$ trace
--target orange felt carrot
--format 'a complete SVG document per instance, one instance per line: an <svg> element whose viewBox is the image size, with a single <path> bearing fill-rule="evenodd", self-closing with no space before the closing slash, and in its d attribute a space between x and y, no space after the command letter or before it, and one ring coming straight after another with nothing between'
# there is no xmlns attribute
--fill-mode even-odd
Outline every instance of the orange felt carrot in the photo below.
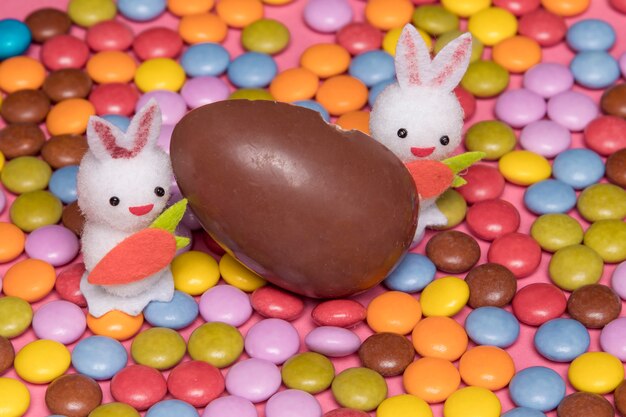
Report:
<svg viewBox="0 0 626 417"><path fill-rule="evenodd" d="M452 185L455 175L451 168L442 162L431 160L418 160L409 162L405 164L415 182L417 191L422 199L426 199L437 196L443 193Z"/></svg>

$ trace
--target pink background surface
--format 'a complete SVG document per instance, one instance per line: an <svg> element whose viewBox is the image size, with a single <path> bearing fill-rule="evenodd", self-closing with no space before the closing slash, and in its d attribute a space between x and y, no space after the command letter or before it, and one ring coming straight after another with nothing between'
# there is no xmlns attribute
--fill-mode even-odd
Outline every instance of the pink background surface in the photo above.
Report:
<svg viewBox="0 0 626 417"><path fill-rule="evenodd" d="M334 36L316 33L308 29L302 20L302 10L306 4L306 0L297 0L286 6L265 6L266 17L274 18L284 23L289 27L292 36L290 47L275 58L281 70L297 66L300 54L307 46L322 42L334 42ZM522 324L520 339L508 350L514 359L517 371L534 365L544 365L556 370L566 379L568 365L549 362L538 355L533 346L532 338L536 329ZM617 42L611 52L616 59L626 48L626 32L623 28L624 17L610 8L606 0L592 0L592 5L583 15L567 20L568 26L580 19L593 17L608 20L614 25L618 35ZM32 11L45 6L65 9L68 0L6 0L0 2L0 18L24 18ZM522 217L520 232L528 233L535 217L524 208L522 200L524 188L507 183L503 197L518 208ZM28 385L32 396L31 406L26 416L37 417L49 414L44 402L46 385ZM543 61L568 64L574 54L564 44L543 50ZM547 273L549 255L544 253L540 267L533 275L518 282L519 289L533 282L550 282ZM466 123L467 127L480 120L493 119L494 100L478 100L478 112ZM301 318L294 322L303 338L314 327L309 314L315 304L314 300L307 300L305 312ZM153 22L132 25L137 33L147 28L161 25L176 28L177 20L167 13ZM231 29L224 44L234 57L241 52L240 31ZM356 355L334 361L337 373L347 368L361 365ZM317 396L325 412L337 407L330 390ZM388 378L389 396L403 393L401 377ZM375 296L384 291L383 287L379 286L355 298L365 306ZM12 341L16 351L36 337L30 330ZM502 403L504 412L513 407L506 388L496 392ZM350 0L357 21L363 20L364 1ZM590 351L600 351L598 342L599 330L590 330L592 338ZM364 322L355 329L363 341L371 332ZM614 265L606 265L601 283L608 284ZM108 382L102 382L105 403L112 401ZM32 306L35 311L44 304L56 298L56 294L52 294ZM252 324L261 318L255 314L250 321L240 328L244 335ZM187 339L192 330L202 323L198 318L195 323L181 333ZM583 147L581 134L573 134L573 147ZM487 242L480 241L482 252L480 263L486 262ZM521 76L513 75L509 88L520 87ZM462 324L470 309L466 308L454 318ZM588 94L597 101L602 91L591 91L575 88ZM415 251L424 254L424 246L433 232L429 234ZM433 406L435 416L442 416L442 404ZM0 221L8 221L8 206L0 216ZM0 265L0 276L13 264ZM38 56L38 46L32 46L30 52L32 56ZM84 30L75 28L73 33L80 37L84 35ZM11 370L3 376L18 378L15 372ZM259 415L263 417L263 405L259 405ZM490 51L486 50L482 58L487 58ZM570 215L580 219L575 210ZM581 220L585 230L589 225ZM568 393L574 391L568 383ZM130 340L123 344L129 349ZM468 231L462 224L458 229ZM196 248L202 248L201 244L196 243ZM74 345L70 345L68 349L72 350ZM553 411L550 416L557 415Z"/></svg>

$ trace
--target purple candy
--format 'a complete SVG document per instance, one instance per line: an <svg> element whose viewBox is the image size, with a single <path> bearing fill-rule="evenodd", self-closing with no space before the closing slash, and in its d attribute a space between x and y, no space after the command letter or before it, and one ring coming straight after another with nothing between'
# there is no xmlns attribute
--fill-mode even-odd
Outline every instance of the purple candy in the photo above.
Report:
<svg viewBox="0 0 626 417"><path fill-rule="evenodd" d="M602 329L600 337L600 343L602 350L615 356L622 361L626 361L626 317L620 317L610 322Z"/></svg>
<svg viewBox="0 0 626 417"><path fill-rule="evenodd" d="M498 118L512 127L516 128L520 128L543 118L546 112L546 104L544 99L539 95L527 89L508 90L500 95L496 101L495 108L495 113Z"/></svg>
<svg viewBox="0 0 626 417"><path fill-rule="evenodd" d="M330 357L343 357L351 354L357 351L361 345L361 341L358 335L347 329L339 327L329 326L323 326L313 329L305 338L305 344L310 350Z"/></svg>
<svg viewBox="0 0 626 417"><path fill-rule="evenodd" d="M352 21L353 15L353 11L347 0L309 0L304 9L303 16L306 23L314 30L325 33L331 33L337 31Z"/></svg>
<svg viewBox="0 0 626 417"><path fill-rule="evenodd" d="M617 266L614 271L612 275L611 282L611 286L614 291L624 300L626 300L626 260Z"/></svg>
<svg viewBox="0 0 626 417"><path fill-rule="evenodd" d="M624 52L619 58L618 62L619 66L621 72L623 77L626 77L626 52Z"/></svg>
<svg viewBox="0 0 626 417"><path fill-rule="evenodd" d="M300 390L293 389L289 389L277 393L270 398L266 404L265 413L266 417L291 417L295 416L302 417L322 417L322 409L315 397L308 393Z"/></svg>
<svg viewBox="0 0 626 417"><path fill-rule="evenodd" d="M159 136L157 140L157 145L161 147L165 152L169 154L170 150L170 146L171 138L174 127L174 125L162 125Z"/></svg>
<svg viewBox="0 0 626 417"><path fill-rule="evenodd" d="M33 329L36 335L40 339L46 339L53 340L66 345L74 342L82 336L86 327L86 318L81 308L70 302L62 300L57 300L48 303L39 308L34 314L32 324Z"/></svg>
<svg viewBox="0 0 626 417"><path fill-rule="evenodd" d="M201 76L187 80L181 91L181 95L189 107L193 109L201 106L219 101L225 100L229 97L230 93L228 85L219 78L211 76Z"/></svg>
<svg viewBox="0 0 626 417"><path fill-rule="evenodd" d="M254 403L265 401L278 391L282 381L280 371L276 365L271 362L260 359L252 358L237 363L230 369L225 379L225 385L227 390L230 394L245 398Z"/></svg>
<svg viewBox="0 0 626 417"><path fill-rule="evenodd" d="M240 417L258 417L258 414L254 405L247 399L236 396L227 396L218 398L209 403L203 412L202 417L231 417L235 416Z"/></svg>
<svg viewBox="0 0 626 417"><path fill-rule="evenodd" d="M3 190L1 188L0 191L0 214L2 213L6 205L6 197Z"/></svg>
<svg viewBox="0 0 626 417"><path fill-rule="evenodd" d="M597 117L599 111L597 106L592 99L583 93L572 91L566 91L553 97L548 101L547 112L550 119L558 123L572 131L582 131L587 125L590 122Z"/></svg>
<svg viewBox="0 0 626 417"><path fill-rule="evenodd" d="M300 345L299 334L293 325L285 320L272 318L259 321L249 329L245 339L245 350L250 357L269 361L276 364L281 364L298 352Z"/></svg>
<svg viewBox="0 0 626 417"><path fill-rule="evenodd" d="M249 296L244 292L230 285L217 285L204 293L200 299L199 304L199 312L206 322L222 322L237 327L242 325L249 319L252 314L252 308Z"/></svg>
<svg viewBox="0 0 626 417"><path fill-rule="evenodd" d="M553 158L563 151L569 148L571 141L571 134L569 130L557 123L549 120L540 120L527 125L523 128L520 134L519 142L523 148L548 158Z"/></svg>
<svg viewBox="0 0 626 417"><path fill-rule="evenodd" d="M196 215L192 211L190 206L188 206L183 216L182 222L188 229L192 230L198 230L202 228L202 227ZM168 205L174 204L176 202L182 199L183 197L177 184L175 184L171 189L171 196Z"/></svg>
<svg viewBox="0 0 626 417"><path fill-rule="evenodd" d="M29 257L45 261L56 267L67 264L75 258L79 250L79 240L73 232L61 225L48 225L36 229L27 236L25 244L25 251Z"/></svg>
<svg viewBox="0 0 626 417"><path fill-rule="evenodd" d="M177 250L176 255L180 255L182 253L189 251L193 246L193 235L191 231L185 224L181 223L177 226L175 233L176 236L185 237L190 239L190 241L188 245L184 247Z"/></svg>
<svg viewBox="0 0 626 417"><path fill-rule="evenodd" d="M162 116L163 125L175 125L185 114L187 110L187 106L184 99L179 94L166 90L153 90L142 95L137 102L135 107L136 111L144 107L150 99L154 98L157 102L160 108Z"/></svg>
<svg viewBox="0 0 626 417"><path fill-rule="evenodd" d="M524 75L523 82L523 86L527 89L545 98L549 98L557 94L570 90L574 83L574 78L568 67L564 65L556 63L539 63L527 71Z"/></svg>

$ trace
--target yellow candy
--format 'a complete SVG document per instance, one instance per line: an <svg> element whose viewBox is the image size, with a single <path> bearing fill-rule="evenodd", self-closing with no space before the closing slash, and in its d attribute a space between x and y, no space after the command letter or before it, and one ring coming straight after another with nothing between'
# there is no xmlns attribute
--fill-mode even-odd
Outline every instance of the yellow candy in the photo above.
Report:
<svg viewBox="0 0 626 417"><path fill-rule="evenodd" d="M92 411L87 417L140 417L140 414L132 407L124 403L118 402L111 402L113 403L104 404L99 406Z"/></svg>
<svg viewBox="0 0 626 417"><path fill-rule="evenodd" d="M219 266L220 272L224 280L229 284L237 288L247 292L251 292L265 285L266 281L258 275L250 270L230 255L226 254L220 259Z"/></svg>
<svg viewBox="0 0 626 417"><path fill-rule="evenodd" d="M63 344L51 340L41 339L30 343L23 347L17 354L15 358L14 365L16 372L21 378L30 383L39 384L47 383L62 375L69 368L71 361L71 356L69 351Z"/></svg>
<svg viewBox="0 0 626 417"><path fill-rule="evenodd" d="M517 31L517 19L513 14L503 8L493 7L489 7L478 12L470 17L468 24L468 30L485 45L492 46L507 38L514 36Z"/></svg>
<svg viewBox="0 0 626 417"><path fill-rule="evenodd" d="M4 166L5 160L4 154L1 151L0 154L0 172L1 172Z"/></svg>
<svg viewBox="0 0 626 417"><path fill-rule="evenodd" d="M576 390L604 395L613 391L621 383L624 378L624 368L622 362L616 357L608 353L602 352L587 352L576 358L570 365L568 372L569 381Z"/></svg>
<svg viewBox="0 0 626 417"><path fill-rule="evenodd" d="M155 90L167 90L176 92L181 88L185 81L185 74L184 70L180 64L173 60L168 58L155 58L144 61L137 69L134 80L137 86L142 92L147 92Z"/></svg>
<svg viewBox="0 0 626 417"><path fill-rule="evenodd" d="M390 29L386 34L383 39L382 45L384 50L391 55L395 57L395 52L397 44L403 28L401 27ZM432 50L432 40L429 34L421 29L417 28L418 31L424 40L429 50Z"/></svg>
<svg viewBox="0 0 626 417"><path fill-rule="evenodd" d="M442 4L446 9L460 17L468 17L484 9L488 8L491 4L491 0L442 0Z"/></svg>
<svg viewBox="0 0 626 417"><path fill-rule="evenodd" d="M220 273L217 261L207 254L203 252L195 251L188 251L177 256L172 262L171 267L175 288L180 291L193 296L202 294L210 288L216 285L220 277Z"/></svg>
<svg viewBox="0 0 626 417"><path fill-rule="evenodd" d="M413 395L407 394L403 394L385 399L379 406L376 412L376 417L432 417L433 415L432 411L427 403L423 400Z"/></svg>
<svg viewBox="0 0 626 417"><path fill-rule="evenodd" d="M467 284L464 280L450 276L437 279L425 287L421 294L420 300L422 308L422 312L424 316L444 316L451 317L458 313L466 304L469 298L469 288Z"/></svg>
<svg viewBox="0 0 626 417"><path fill-rule="evenodd" d="M549 178L551 174L551 166L546 158L530 151L522 150L516 150L503 155L499 161L499 170L506 180L517 185L527 186Z"/></svg>
<svg viewBox="0 0 626 417"><path fill-rule="evenodd" d="M30 404L30 394L26 386L21 382L12 378L0 377L0 416L5 417L19 417L25 414Z"/></svg>
<svg viewBox="0 0 626 417"><path fill-rule="evenodd" d="M501 410L501 404L497 396L492 392L485 388L480 387L470 386L461 389L452 394L445 402L444 407L444 417L499 417Z"/></svg>

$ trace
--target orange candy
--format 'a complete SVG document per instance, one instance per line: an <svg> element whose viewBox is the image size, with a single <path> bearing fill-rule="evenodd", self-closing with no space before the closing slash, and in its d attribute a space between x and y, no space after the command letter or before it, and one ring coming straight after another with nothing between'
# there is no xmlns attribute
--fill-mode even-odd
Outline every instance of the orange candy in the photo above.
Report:
<svg viewBox="0 0 626 417"><path fill-rule="evenodd" d="M194 14L205 13L211 10L214 4L214 0L168 0L167 3L168 10L173 14L177 16L184 16Z"/></svg>
<svg viewBox="0 0 626 417"><path fill-rule="evenodd" d="M290 102L301 100L306 100L312 98L316 93L319 86L319 78L311 71L305 68L292 68L277 74L269 86L269 91L277 101Z"/></svg>
<svg viewBox="0 0 626 417"><path fill-rule="evenodd" d="M16 263L8 269L3 279L3 291L5 295L17 297L22 299L30 303L38 301L48 295L54 287L56 279L56 275L54 267L48 263L37 259L26 259Z"/></svg>
<svg viewBox="0 0 626 417"><path fill-rule="evenodd" d="M95 115L95 107L87 100L78 98L74 98L61 101L53 107L47 115L46 126L50 134L54 136L64 134L81 134L85 132L87 125L90 116Z"/></svg>
<svg viewBox="0 0 626 417"><path fill-rule="evenodd" d="M582 13L589 7L591 0L541 0L541 3L544 8L553 13L564 17L568 17L577 15Z"/></svg>
<svg viewBox="0 0 626 417"><path fill-rule="evenodd" d="M403 382L406 392L416 396L431 404L445 401L449 396L457 390L461 380L459 372L450 361L438 358L421 358L409 365L406 369L403 375Z"/></svg>
<svg viewBox="0 0 626 417"><path fill-rule="evenodd" d="M190 44L209 42L219 43L225 39L227 32L227 25L221 18L214 14L210 13L201 13L199 14L186 15L181 18L178 30L180 35L184 41Z"/></svg>
<svg viewBox="0 0 626 417"><path fill-rule="evenodd" d="M262 18L264 14L263 3L259 0L221 0L217 3L216 10L217 14L224 20L228 26L235 28L242 28Z"/></svg>
<svg viewBox="0 0 626 417"><path fill-rule="evenodd" d="M24 56L17 56L4 60L0 66L0 89L8 93L23 89L37 89L41 87L44 81L46 73L43 65L35 59Z"/></svg>
<svg viewBox="0 0 626 417"><path fill-rule="evenodd" d="M397 291L388 291L374 298L367 307L367 323L376 333L385 332L389 332L404 335L410 333L421 318L421 307L419 301L409 294Z"/></svg>
<svg viewBox="0 0 626 417"><path fill-rule="evenodd" d="M97 83L129 83L134 77L137 65L131 56L121 51L103 51L92 56L87 63L86 67L88 75Z"/></svg>
<svg viewBox="0 0 626 417"><path fill-rule="evenodd" d="M87 317L87 327L96 335L107 336L121 341L126 340L138 333L144 321L143 313L136 316L131 316L118 310L113 310L97 318L88 313Z"/></svg>
<svg viewBox="0 0 626 417"><path fill-rule="evenodd" d="M21 229L11 223L5 222L0 222L0 263L10 262L20 256L24 249L25 241L25 236Z"/></svg>
<svg viewBox="0 0 626 417"><path fill-rule="evenodd" d="M533 39L523 36L518 35L503 40L495 45L492 50L492 59L497 63L509 71L515 73L522 73L529 69L541 61L542 53L540 45Z"/></svg>
<svg viewBox="0 0 626 417"><path fill-rule="evenodd" d="M466 351L468 343L468 337L463 327L453 319L443 316L434 316L425 318L416 325L412 333L412 338L413 344L418 354L424 357L432 357L444 359L450 361L455 361Z"/></svg>
<svg viewBox="0 0 626 417"><path fill-rule="evenodd" d="M309 47L302 53L300 60L301 66L311 71L321 78L326 78L344 73L349 67L351 58L350 53L342 46L334 44L317 44Z"/></svg>
<svg viewBox="0 0 626 417"><path fill-rule="evenodd" d="M368 0L365 10L365 16L368 22L374 26L385 31L390 29L402 27L411 21L414 8L411 0Z"/></svg>
<svg viewBox="0 0 626 417"><path fill-rule="evenodd" d="M340 75L327 79L319 88L315 99L332 115L341 115L353 111L361 109L367 103L368 93L367 87L359 80L353 77L346 75Z"/></svg>
<svg viewBox="0 0 626 417"><path fill-rule="evenodd" d="M359 110L346 113L342 115L337 119L335 123L343 129L346 130L358 130L366 134L370 135L369 125L369 121L370 113L366 111L361 111Z"/></svg>
<svg viewBox="0 0 626 417"><path fill-rule="evenodd" d="M468 385L482 387L494 391L498 390L507 386L515 373L515 364L509 353L497 346L476 346L468 351L460 358L459 367L460 374L464 382Z"/></svg>

